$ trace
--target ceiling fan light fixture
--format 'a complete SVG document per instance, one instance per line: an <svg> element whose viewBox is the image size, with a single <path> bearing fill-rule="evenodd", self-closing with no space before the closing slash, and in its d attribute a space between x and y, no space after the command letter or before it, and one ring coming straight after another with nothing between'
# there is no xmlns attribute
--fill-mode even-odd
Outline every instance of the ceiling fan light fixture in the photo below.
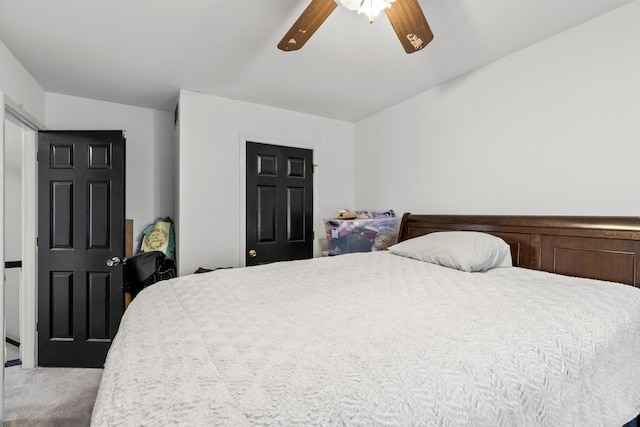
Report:
<svg viewBox="0 0 640 427"><path fill-rule="evenodd" d="M353 11L368 15L371 23L374 17L384 10L387 17L406 53L410 54L420 50L433 40L434 36L427 22L418 0L403 0L396 2L396 0L312 0L307 7L278 44L279 49L285 51L297 51L302 47L336 8L341 5Z"/></svg>
<svg viewBox="0 0 640 427"><path fill-rule="evenodd" d="M361 5L357 12L360 14L366 14L369 18L369 22L373 23L374 19L382 10L386 8L390 8L392 4L395 0L363 0Z"/></svg>
<svg viewBox="0 0 640 427"><path fill-rule="evenodd" d="M391 4L396 0L335 0L340 4L353 11L356 11L360 14L364 14L368 16L371 23L374 19L383 9L391 7Z"/></svg>
<svg viewBox="0 0 640 427"><path fill-rule="evenodd" d="M355 11L359 9L363 2L363 0L335 0L338 4L343 6L349 9L350 10Z"/></svg>

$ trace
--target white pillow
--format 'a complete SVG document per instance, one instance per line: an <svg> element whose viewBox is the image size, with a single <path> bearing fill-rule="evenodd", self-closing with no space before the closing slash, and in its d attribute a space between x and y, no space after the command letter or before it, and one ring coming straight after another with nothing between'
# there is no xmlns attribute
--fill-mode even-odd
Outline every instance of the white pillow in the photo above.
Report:
<svg viewBox="0 0 640 427"><path fill-rule="evenodd" d="M478 272L485 271L498 267L512 267L512 262L510 248L506 242L498 237L485 233L470 231L450 231L446 232L436 232L403 241L387 249L395 254L468 272Z"/></svg>

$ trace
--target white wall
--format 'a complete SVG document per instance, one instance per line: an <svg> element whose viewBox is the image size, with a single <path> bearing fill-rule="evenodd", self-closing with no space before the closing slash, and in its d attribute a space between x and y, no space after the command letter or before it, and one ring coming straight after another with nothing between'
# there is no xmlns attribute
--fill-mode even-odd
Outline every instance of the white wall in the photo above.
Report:
<svg viewBox="0 0 640 427"><path fill-rule="evenodd" d="M0 41L0 90L41 122L45 123L45 91L22 65L13 55L2 41Z"/></svg>
<svg viewBox="0 0 640 427"><path fill-rule="evenodd" d="M126 217L134 220L134 236L137 237L148 223L160 216L174 216L175 203L174 199L173 150L173 113L59 94L46 93L47 130L126 130Z"/></svg>
<svg viewBox="0 0 640 427"><path fill-rule="evenodd" d="M607 215L638 215L640 211L640 12L640 0L614 11L431 90L364 120L356 124L356 205L386 207L419 213Z"/></svg>
<svg viewBox="0 0 640 427"><path fill-rule="evenodd" d="M241 177L245 174L241 165L243 140L314 149L314 163L319 164L314 178L315 192L314 196L316 219L314 226L317 239L324 237L323 218L334 215L338 208L353 207L354 158L353 141L354 124L290 111L232 100L183 90L180 94L180 146L179 171L178 254L180 275L192 273L198 267L238 266L243 264L239 251L244 243L241 234L242 200Z"/></svg>

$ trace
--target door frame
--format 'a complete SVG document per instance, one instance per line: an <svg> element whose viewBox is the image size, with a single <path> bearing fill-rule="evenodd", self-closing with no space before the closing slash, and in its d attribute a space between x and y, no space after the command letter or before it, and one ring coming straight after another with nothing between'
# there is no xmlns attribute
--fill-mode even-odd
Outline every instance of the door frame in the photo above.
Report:
<svg viewBox="0 0 640 427"><path fill-rule="evenodd" d="M239 180L239 233L238 231L239 241L238 264L241 268L246 266L246 174L246 143L251 142L305 149L313 151L313 158L315 159L318 151L318 147L313 147L312 144L285 140L255 135L244 134L240 134L239 141L239 159L240 163ZM317 243L319 235L316 229L318 218L318 194L317 187L318 179L317 170L313 174L313 222L314 237L313 242L313 256L317 257L321 252ZM316 165L313 164L314 170Z"/></svg>
<svg viewBox="0 0 640 427"><path fill-rule="evenodd" d="M22 213L23 217L22 228L22 277L20 289L20 354L23 369L33 368L37 365L36 330L37 314L36 310L37 286L37 248L36 244L37 232L37 144L36 131L45 129L45 125L5 94L0 94L3 107L2 124L2 146L4 152L4 120L8 114L18 120L22 125ZM4 182L4 156L2 156L2 182ZM2 321L4 325L4 299L1 306ZM2 251L1 266L4 270L4 251ZM3 184L0 193L4 204L4 189ZM4 209L2 209L2 223L4 216ZM4 231L1 236L4 243Z"/></svg>

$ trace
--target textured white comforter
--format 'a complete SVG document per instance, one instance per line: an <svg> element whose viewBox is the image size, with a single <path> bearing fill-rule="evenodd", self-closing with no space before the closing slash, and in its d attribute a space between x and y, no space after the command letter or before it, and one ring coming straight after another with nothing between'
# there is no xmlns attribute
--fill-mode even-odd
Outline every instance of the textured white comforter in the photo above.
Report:
<svg viewBox="0 0 640 427"><path fill-rule="evenodd" d="M496 269L486 273L465 273L381 252L291 262L193 275L155 284L141 293L127 310L109 354L91 422L96 426L241 426L250 425L317 426L355 425L366 426L621 426L640 412L640 290L628 286L559 276L516 268Z"/></svg>

